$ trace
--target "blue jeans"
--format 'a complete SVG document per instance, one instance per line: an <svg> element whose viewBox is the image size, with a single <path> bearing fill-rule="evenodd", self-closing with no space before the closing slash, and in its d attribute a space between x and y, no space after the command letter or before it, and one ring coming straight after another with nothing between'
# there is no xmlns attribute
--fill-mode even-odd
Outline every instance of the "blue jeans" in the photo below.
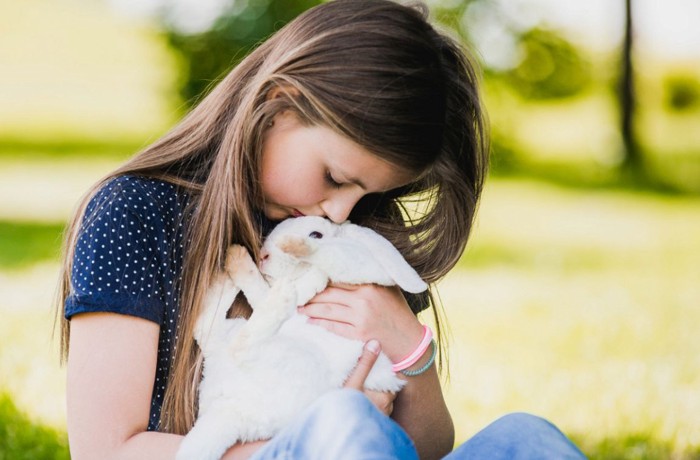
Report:
<svg viewBox="0 0 700 460"><path fill-rule="evenodd" d="M285 429L258 451L251 459L256 460L417 460L418 456L413 443L401 427L376 409L374 405L361 393L355 390L343 389L331 392L319 399L293 424ZM503 459L586 459L572 442L552 424L541 418L526 414L517 413L505 416L490 425L445 457L445 460L478 459L498 460Z"/></svg>

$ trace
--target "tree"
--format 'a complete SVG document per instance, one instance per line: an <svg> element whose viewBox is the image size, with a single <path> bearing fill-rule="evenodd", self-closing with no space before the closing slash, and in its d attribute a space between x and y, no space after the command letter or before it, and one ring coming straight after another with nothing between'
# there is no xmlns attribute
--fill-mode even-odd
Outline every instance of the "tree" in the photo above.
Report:
<svg viewBox="0 0 700 460"><path fill-rule="evenodd" d="M621 75L619 89L620 129L624 150L624 155L622 165L624 169L634 173L641 173L643 165L638 142L636 137L635 130L636 99L634 86L633 43L634 33L632 0L625 0L625 22L621 64Z"/></svg>
<svg viewBox="0 0 700 460"><path fill-rule="evenodd" d="M501 76L509 83L516 93L527 99L538 100L562 99L580 94L587 86L591 79L591 70L589 64L576 47L559 34L551 30L536 27L520 34L517 38L521 57L515 68L500 72Z"/></svg>
<svg viewBox="0 0 700 460"><path fill-rule="evenodd" d="M221 78L256 46L292 19L304 11L318 4L320 0L250 0L233 2L214 22L209 30L193 34L181 31L171 23L165 23L169 44L182 57L183 67L179 93L187 105L192 105L207 92L209 88Z"/></svg>

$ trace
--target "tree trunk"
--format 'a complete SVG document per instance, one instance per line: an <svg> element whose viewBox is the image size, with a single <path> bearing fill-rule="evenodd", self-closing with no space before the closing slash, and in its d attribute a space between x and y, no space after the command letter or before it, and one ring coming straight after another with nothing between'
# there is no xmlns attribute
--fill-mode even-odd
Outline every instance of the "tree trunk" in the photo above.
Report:
<svg viewBox="0 0 700 460"><path fill-rule="evenodd" d="M620 127L624 150L624 155L622 165L623 169L636 172L641 172L642 160L639 149L634 126L636 103L635 97L633 63L632 59L633 45L633 31L632 0L625 0L625 21L624 38L622 50L622 64L619 97L619 102L621 114L621 125Z"/></svg>

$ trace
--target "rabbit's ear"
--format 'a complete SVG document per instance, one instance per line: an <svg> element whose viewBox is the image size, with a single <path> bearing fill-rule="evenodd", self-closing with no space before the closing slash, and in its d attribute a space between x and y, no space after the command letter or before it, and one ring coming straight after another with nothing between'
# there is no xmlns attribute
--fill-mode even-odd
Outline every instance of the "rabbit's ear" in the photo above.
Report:
<svg viewBox="0 0 700 460"><path fill-rule="evenodd" d="M425 291L428 287L418 274L405 260L399 251L387 240L376 232L364 227L349 223L342 224L342 233L367 248L374 258L394 281L399 286L405 291L412 293L417 293Z"/></svg>

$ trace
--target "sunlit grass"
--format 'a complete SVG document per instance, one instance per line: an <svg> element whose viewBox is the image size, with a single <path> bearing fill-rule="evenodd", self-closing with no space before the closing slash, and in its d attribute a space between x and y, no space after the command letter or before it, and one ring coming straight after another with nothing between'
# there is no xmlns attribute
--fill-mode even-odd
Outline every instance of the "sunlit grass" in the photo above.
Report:
<svg viewBox="0 0 700 460"><path fill-rule="evenodd" d="M175 99L166 95L172 94L177 75L175 59L152 25L136 23L117 16L108 10L107 2L64 0L0 1L0 27L3 45L0 50L0 136L17 135L32 139L44 136L56 137L69 133L98 138L130 135L138 138L161 129L176 115Z"/></svg>
<svg viewBox="0 0 700 460"><path fill-rule="evenodd" d="M21 412L27 412L30 418L36 422L60 428L65 427L65 375L59 364L58 342L53 338L53 327L54 317L51 305L57 282L58 267L56 263L42 264L12 272L0 271L0 291L2 295L0 302L0 313L3 319L0 323L0 394L6 392L11 396Z"/></svg>
<svg viewBox="0 0 700 460"><path fill-rule="evenodd" d="M663 455L617 458L662 458L700 448L700 342L695 329L700 320L700 237L700 200L662 197L624 192L577 192L528 181L498 181L487 190L473 244L457 270L442 284L441 293L454 335L449 399L462 440L502 413L523 410L546 416L592 448L603 448L606 439L648 440L646 450L662 449Z"/></svg>
<svg viewBox="0 0 700 460"><path fill-rule="evenodd" d="M21 158L10 155L0 161L0 197L0 220L17 220L28 222L54 223L67 220L80 198L97 180L120 164L120 159L111 157L106 158L82 156L53 157L50 152L36 157Z"/></svg>

